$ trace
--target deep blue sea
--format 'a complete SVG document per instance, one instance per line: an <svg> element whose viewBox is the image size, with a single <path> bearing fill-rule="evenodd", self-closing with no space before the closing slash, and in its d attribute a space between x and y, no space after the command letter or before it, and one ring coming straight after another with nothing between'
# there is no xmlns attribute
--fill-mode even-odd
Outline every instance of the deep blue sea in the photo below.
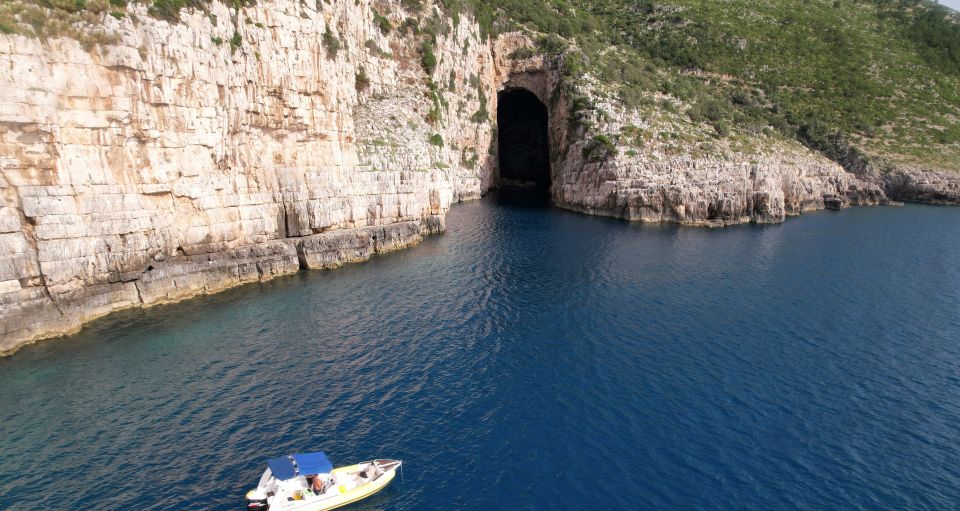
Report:
<svg viewBox="0 0 960 511"><path fill-rule="evenodd" d="M245 491L255 485L267 458L298 451L325 450L337 465L381 456L404 459L404 478L353 510L818 509L957 509L960 505L960 209L943 207L861 208L804 215L780 225L708 229L628 224L494 195L450 210L447 231L413 248L333 271L308 272L171 305L127 311L94 322L77 335L31 345L0 363L0 509L241 510Z"/></svg>

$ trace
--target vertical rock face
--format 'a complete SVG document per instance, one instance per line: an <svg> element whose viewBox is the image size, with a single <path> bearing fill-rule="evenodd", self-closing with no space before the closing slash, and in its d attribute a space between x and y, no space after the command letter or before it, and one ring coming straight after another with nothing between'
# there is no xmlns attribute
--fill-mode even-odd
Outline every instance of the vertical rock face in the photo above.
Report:
<svg viewBox="0 0 960 511"><path fill-rule="evenodd" d="M679 158L661 162L638 161L633 158L614 158L594 163L585 163L579 172L562 172L554 190L555 202L569 208L583 212L646 222L671 222L695 225L718 226L746 223L780 223L787 217L807 211L856 205L874 205L888 202L883 192L878 186L862 182L832 162L808 153L781 152L769 154L747 161L723 158Z"/></svg>
<svg viewBox="0 0 960 511"><path fill-rule="evenodd" d="M446 23L437 38L436 94L429 89L417 43L395 30L384 33L374 22L374 12L383 13L398 27L406 15L397 2L309 2L278 0L238 11L213 2L209 13L183 10L180 24L151 19L143 9L122 20L103 19L120 41L88 51L69 38L44 42L19 36L0 36L0 308L0 351L10 350L27 340L75 329L84 321L119 308L171 300L296 271L301 267L328 267L413 243L424 233L437 232L452 201L479 197L490 185L488 155L492 123L469 118L480 106L480 94L495 97L492 47L470 22ZM228 42L237 30L243 43L234 50ZM324 44L326 31L337 44Z"/></svg>
<svg viewBox="0 0 960 511"><path fill-rule="evenodd" d="M631 221L680 223L690 225L721 226L745 223L780 223L787 217L818 209L890 203L883 190L876 182L861 179L845 170L841 165L809 150L796 142L766 134L739 133L729 137L717 137L713 127L693 124L687 118L669 112L685 107L680 104L665 111L641 113L624 109L616 101L594 96L595 108L585 116L571 120L564 93L552 111L555 118L562 118L567 127L565 131L554 123L551 134L553 144L564 148L563 156L554 162L552 196L556 205L590 214L620 217ZM674 99L653 94L650 101L670 102ZM582 96L591 96L591 91L577 91Z"/></svg>
<svg viewBox="0 0 960 511"><path fill-rule="evenodd" d="M517 88L529 90L547 107L551 194L558 205L579 211L636 220L718 225L746 222L776 222L804 210L883 201L884 194L828 161L782 141L768 141L771 148L759 155L721 149L707 156L669 148L654 140L631 149L605 146L603 137L613 132L619 147L628 129L660 129L662 123L608 101L589 87L577 93L595 97L604 106L585 124L571 108L573 87L563 84L556 62L541 56L511 59L517 49L532 46L529 38L515 32L487 40L467 15L449 20L431 5L415 15L393 0L324 3L310 0L275 0L239 10L213 2L207 12L182 10L181 22L172 24L149 17L142 5L132 4L126 18L102 17L117 42L87 50L71 39L41 40L0 34L0 352L8 352L29 341L77 329L83 322L121 308L171 301L310 268L329 268L416 243L423 235L443 231L443 218L452 202L477 198L499 182L494 124L498 91ZM416 16L433 31L435 67L407 22Z"/></svg>
<svg viewBox="0 0 960 511"><path fill-rule="evenodd" d="M888 195L898 200L946 205L960 205L960 175L901 165L866 176L881 184Z"/></svg>
<svg viewBox="0 0 960 511"><path fill-rule="evenodd" d="M617 217L639 222L666 222L708 226L720 226L747 223L777 223L805 211L861 205L889 204L882 186L873 179L862 179L844 170L842 166L792 141L765 135L738 134L756 148L744 150L729 140L716 140L701 126L692 126L687 118L661 111L649 115L626 108L608 91L587 79L577 84L564 83L558 64L537 56L518 62L499 61L495 69L507 72L495 82L503 89L527 89L548 107L551 186L551 197L557 206L589 214ZM516 37L499 39L498 58L527 43ZM702 143L676 141L686 135L699 135L698 140L711 140L709 150L702 149ZM575 103L585 101L594 105L588 111L575 111ZM650 98L662 102L665 97Z"/></svg>

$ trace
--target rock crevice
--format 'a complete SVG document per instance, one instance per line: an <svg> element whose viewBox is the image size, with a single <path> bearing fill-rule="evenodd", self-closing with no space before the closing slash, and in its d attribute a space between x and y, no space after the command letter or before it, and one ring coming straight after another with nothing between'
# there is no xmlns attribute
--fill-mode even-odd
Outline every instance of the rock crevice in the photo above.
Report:
<svg viewBox="0 0 960 511"><path fill-rule="evenodd" d="M410 245L443 228L442 217L454 200L479 197L490 183L483 176L492 167L483 157L465 164L462 149L490 147L493 125L456 112L474 112L495 91L492 46L469 19L437 36L436 47L442 57L430 79L473 92L470 98L443 90L432 101L417 49L397 31L386 35L376 27L370 2L322 4L311 10L294 0L281 0L238 10L220 2L209 3L209 12L182 10L180 24L151 19L142 4L130 3L125 19L103 18L105 28L117 34L117 41L88 50L72 39L41 40L0 34L0 237L0 353L33 340L75 330L86 321L118 309L171 301L310 268L332 267ZM396 27L408 15L398 2L380 2L378 12L389 12ZM334 54L324 49L321 35L333 25L343 46ZM230 19L244 19L241 46L224 45L236 28ZM357 78L362 69L367 79L362 87ZM435 107L442 109L435 118L427 114ZM445 143L431 144L432 134Z"/></svg>
<svg viewBox="0 0 960 511"><path fill-rule="evenodd" d="M433 4L416 14L396 0L318 3L314 9L297 0L277 0L243 8L242 42L235 49L228 43L241 17L235 8L213 0L206 11L184 9L175 25L149 17L143 4L131 3L126 18L102 17L118 40L88 50L71 38L42 40L0 33L0 222L0 352L9 352L30 341L76 330L86 321L119 309L168 302L308 269L330 268L408 246L444 229L444 216L453 202L476 199L500 183L496 121L499 91L527 89L546 107L550 195L558 206L586 213L643 221L716 226L747 222L774 223L807 210L884 203L888 194L901 199L950 202L960 194L957 180L930 185L935 176L906 171L881 181L857 175L795 143L759 137L763 151L742 151L721 140L710 151L675 143L678 127L690 128L688 120L626 109L587 77L563 76L559 58L535 54L531 37L515 32L488 38L467 14L457 23L443 17L432 39L436 66L425 66L420 35L401 30L381 31L373 12L386 13L395 28L411 17L433 16ZM324 47L323 32L334 26L341 45L336 53ZM657 96L649 104L676 100Z"/></svg>

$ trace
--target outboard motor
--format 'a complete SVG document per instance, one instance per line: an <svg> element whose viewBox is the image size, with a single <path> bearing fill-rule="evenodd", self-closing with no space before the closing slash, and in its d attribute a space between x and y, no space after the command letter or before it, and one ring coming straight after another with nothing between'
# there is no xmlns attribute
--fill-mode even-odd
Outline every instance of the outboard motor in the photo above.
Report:
<svg viewBox="0 0 960 511"><path fill-rule="evenodd" d="M246 507L247 511L266 511L269 509L269 505L267 501L267 495L257 490L251 490L246 495Z"/></svg>

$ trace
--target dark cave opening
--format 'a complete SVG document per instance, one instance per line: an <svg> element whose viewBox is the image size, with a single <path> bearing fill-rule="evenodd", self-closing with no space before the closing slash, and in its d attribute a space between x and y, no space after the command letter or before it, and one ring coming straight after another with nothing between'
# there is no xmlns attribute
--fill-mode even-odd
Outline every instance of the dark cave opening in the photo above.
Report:
<svg viewBox="0 0 960 511"><path fill-rule="evenodd" d="M499 93L497 110L499 170L500 182L501 187L529 187L545 192L549 189L551 183L547 115L546 107L534 94L525 89L509 89Z"/></svg>

